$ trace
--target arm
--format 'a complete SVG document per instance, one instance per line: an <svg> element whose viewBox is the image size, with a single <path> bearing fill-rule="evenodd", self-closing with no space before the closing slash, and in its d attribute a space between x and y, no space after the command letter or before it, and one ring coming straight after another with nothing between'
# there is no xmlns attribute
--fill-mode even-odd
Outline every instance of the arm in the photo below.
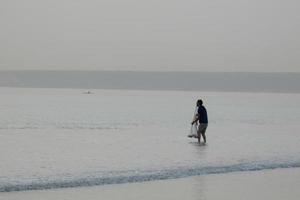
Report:
<svg viewBox="0 0 300 200"><path fill-rule="evenodd" d="M198 115L197 113L195 118L191 123L192 125L198 121Z"/></svg>

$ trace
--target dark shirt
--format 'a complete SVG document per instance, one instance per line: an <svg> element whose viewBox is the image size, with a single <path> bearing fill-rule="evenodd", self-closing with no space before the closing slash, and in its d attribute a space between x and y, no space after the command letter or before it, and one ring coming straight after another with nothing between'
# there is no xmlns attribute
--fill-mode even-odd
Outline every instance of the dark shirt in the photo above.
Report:
<svg viewBox="0 0 300 200"><path fill-rule="evenodd" d="M203 106L199 106L198 109L198 117L199 123L208 123L208 120L206 108Z"/></svg>

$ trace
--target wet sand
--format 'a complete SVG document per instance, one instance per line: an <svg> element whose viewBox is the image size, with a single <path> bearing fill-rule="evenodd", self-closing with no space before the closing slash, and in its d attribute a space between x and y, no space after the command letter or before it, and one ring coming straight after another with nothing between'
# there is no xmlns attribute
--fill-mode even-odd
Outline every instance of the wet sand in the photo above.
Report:
<svg viewBox="0 0 300 200"><path fill-rule="evenodd" d="M220 199L236 200L269 199L276 200L289 199L287 200L299 199L300 195L300 168L291 168L289 169L283 169L267 170L248 172L239 172L223 174L207 175L168 180L126 184L107 185L103 186L86 187L30 191L18 192L0 193L0 200L41 200L39 199L47 200L62 199L66 200L93 199L107 199L111 200L120 199L130 200L137 199L152 200L167 199L174 200L178 199L198 200L207 199L211 200Z"/></svg>

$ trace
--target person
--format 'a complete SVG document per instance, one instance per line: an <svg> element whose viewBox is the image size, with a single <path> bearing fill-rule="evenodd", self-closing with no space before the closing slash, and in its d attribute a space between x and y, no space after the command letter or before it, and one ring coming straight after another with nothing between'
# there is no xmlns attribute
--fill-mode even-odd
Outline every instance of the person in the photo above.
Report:
<svg viewBox="0 0 300 200"><path fill-rule="evenodd" d="M192 124L192 125L198 121L199 123L197 131L198 139L199 144L201 140L201 135L203 138L205 144L207 142L205 133L208 126L208 122L207 111L205 107L203 106L203 102L200 98L198 101L197 99L197 103L198 111L197 109L196 119L190 123Z"/></svg>

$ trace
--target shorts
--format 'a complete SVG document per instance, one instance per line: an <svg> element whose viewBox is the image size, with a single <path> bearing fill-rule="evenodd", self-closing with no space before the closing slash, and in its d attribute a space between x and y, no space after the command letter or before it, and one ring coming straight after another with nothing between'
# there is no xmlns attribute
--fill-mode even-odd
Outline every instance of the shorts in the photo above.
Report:
<svg viewBox="0 0 300 200"><path fill-rule="evenodd" d="M198 125L198 129L197 132L200 133L204 134L205 133L208 126L208 124L205 124L203 123Z"/></svg>

